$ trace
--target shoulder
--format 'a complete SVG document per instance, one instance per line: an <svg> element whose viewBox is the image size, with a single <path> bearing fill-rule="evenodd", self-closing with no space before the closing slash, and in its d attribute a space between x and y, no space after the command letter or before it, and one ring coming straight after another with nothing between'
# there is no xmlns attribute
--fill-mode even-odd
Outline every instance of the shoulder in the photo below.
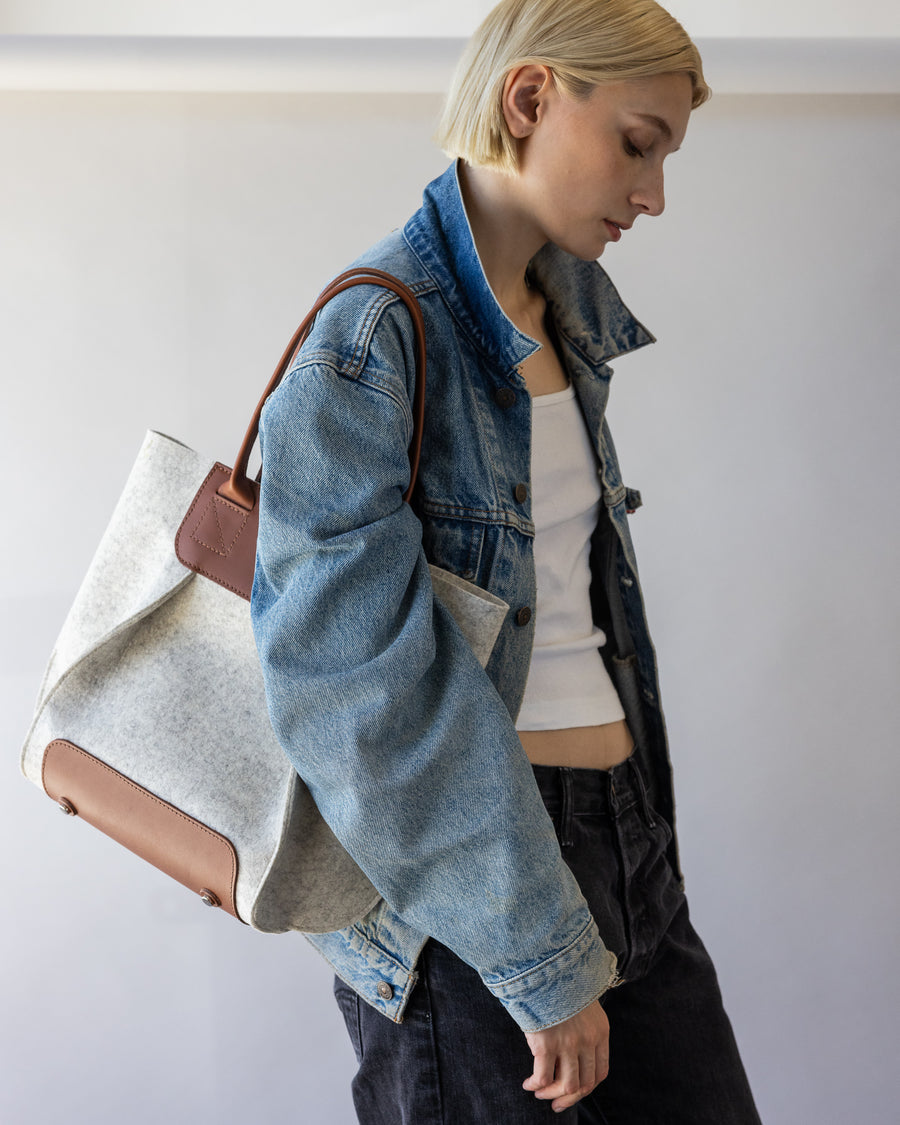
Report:
<svg viewBox="0 0 900 1125"><path fill-rule="evenodd" d="M347 288L336 296L321 310L294 366L325 363L351 379L361 378L372 365L394 367L413 357L414 333L412 317L401 297L388 287L367 281ZM404 284L418 302L436 288L397 230L346 266L346 270L370 268L390 274Z"/></svg>

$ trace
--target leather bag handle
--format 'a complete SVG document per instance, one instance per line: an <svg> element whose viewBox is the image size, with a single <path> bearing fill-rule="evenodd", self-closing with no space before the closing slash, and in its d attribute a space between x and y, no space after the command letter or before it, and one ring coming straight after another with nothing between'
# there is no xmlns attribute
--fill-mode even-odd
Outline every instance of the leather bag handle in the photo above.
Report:
<svg viewBox="0 0 900 1125"><path fill-rule="evenodd" d="M409 447L410 467L410 482L402 499L409 501L415 484L420 458L424 417L426 369L426 352L424 319L417 300L411 290L393 275L379 269L362 267L344 272L333 280L322 292L288 344L253 414L229 478L218 490L219 495L247 511L252 510L257 501L257 493L247 475L249 459L257 439L262 410L266 401L290 368L311 330L316 315L334 296L347 289L360 284L373 284L390 289L402 299L412 317L415 336L415 385L413 403L413 436Z"/></svg>
<svg viewBox="0 0 900 1125"><path fill-rule="evenodd" d="M401 298L411 314L415 333L415 383L413 399L413 436L409 447L410 481L402 500L410 501L418 471L424 425L426 369L426 353L424 319L416 298L408 287L387 272L371 268L359 268L340 274L322 293L291 339L254 412L233 468L217 462L210 471L194 498L176 534L174 551L183 565L248 600L252 596L259 514L259 482L248 479L247 470L250 455L257 439L261 414L266 401L289 369L311 329L315 316L328 301L339 293L355 285L372 284L391 290Z"/></svg>

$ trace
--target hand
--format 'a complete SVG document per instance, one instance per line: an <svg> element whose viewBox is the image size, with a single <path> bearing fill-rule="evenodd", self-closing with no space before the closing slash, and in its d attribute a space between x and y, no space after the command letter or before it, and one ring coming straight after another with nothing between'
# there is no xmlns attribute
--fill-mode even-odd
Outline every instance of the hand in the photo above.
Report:
<svg viewBox="0 0 900 1125"><path fill-rule="evenodd" d="M533 1092L538 1099L552 1099L552 1110L559 1112L572 1106L589 1093L607 1076L609 1067L609 1026L607 1018L598 1001L564 1022L544 1030L524 1034L535 1059L534 1072L523 1082L523 1088Z"/></svg>

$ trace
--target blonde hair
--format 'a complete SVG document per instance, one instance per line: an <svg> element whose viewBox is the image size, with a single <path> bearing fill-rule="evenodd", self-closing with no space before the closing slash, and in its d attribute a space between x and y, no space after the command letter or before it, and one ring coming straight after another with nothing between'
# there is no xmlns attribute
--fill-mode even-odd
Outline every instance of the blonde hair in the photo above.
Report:
<svg viewBox="0 0 900 1125"><path fill-rule="evenodd" d="M518 169L518 144L508 131L502 107L503 86L510 71L524 64L535 63L549 67L560 90L571 97L585 98L600 84L672 73L686 73L692 82L692 109L706 101L712 94L703 77L699 52L680 24L654 0L501 0L476 30L458 64L436 136L439 146L451 157L460 157L471 164L490 167L512 174Z"/></svg>

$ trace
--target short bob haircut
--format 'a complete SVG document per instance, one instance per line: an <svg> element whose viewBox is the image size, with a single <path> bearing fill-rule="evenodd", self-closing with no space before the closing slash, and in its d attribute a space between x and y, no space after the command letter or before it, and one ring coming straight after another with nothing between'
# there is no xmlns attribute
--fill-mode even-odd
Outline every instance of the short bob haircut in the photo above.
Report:
<svg viewBox="0 0 900 1125"><path fill-rule="evenodd" d="M436 136L437 143L451 157L460 157L469 163L513 174L518 170L518 145L507 129L501 103L505 80L510 71L524 64L535 63L549 67L561 92L575 98L586 98L598 86L630 79L685 72L692 82L692 109L709 99L711 92L704 79L699 52L680 24L654 0L501 0L476 30L458 64Z"/></svg>

